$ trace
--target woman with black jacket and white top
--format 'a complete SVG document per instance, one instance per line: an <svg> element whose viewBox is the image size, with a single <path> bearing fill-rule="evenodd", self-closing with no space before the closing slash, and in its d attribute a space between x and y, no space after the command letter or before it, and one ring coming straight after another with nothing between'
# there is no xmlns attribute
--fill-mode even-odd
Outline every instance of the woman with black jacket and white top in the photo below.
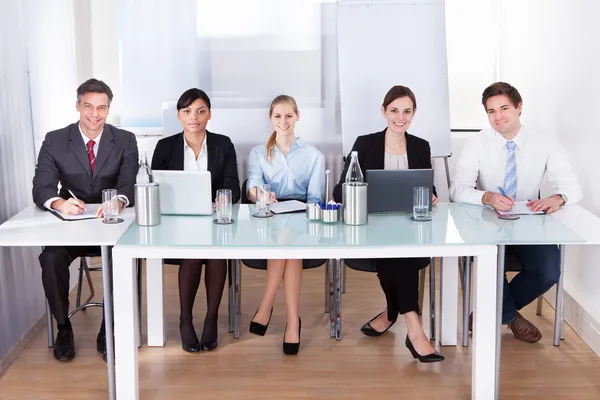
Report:
<svg viewBox="0 0 600 400"><path fill-rule="evenodd" d="M389 90L384 99L381 110L382 114L387 119L387 128L380 132L358 137L351 150L358 152L359 163L364 174L367 169L384 169L388 170L409 169L432 169L429 143L425 140L406 133L416 112L416 98L409 88L402 86L394 86ZM396 321L399 314L404 314L408 331L405 343L413 356L423 362L435 362L444 360L444 357L435 351L423 330L418 314L418 292L419 270L426 267L430 262L430 258L404 258L400 259L377 259L373 260L378 272L378 277L386 298L387 308L361 327L361 333L370 336L379 336L388 330ZM341 202L342 188L351 158L347 157L345 167L339 182L335 187L333 194L335 201ZM434 188L432 204L437 202Z"/></svg>
<svg viewBox="0 0 600 400"><path fill-rule="evenodd" d="M217 189L231 189L233 203L239 201L241 193L237 169L237 161L235 149L229 137L207 131L206 126L211 117L211 102L206 93L200 89L192 88L183 93L177 103L177 114L183 128L183 132L160 140L157 144L152 159L151 170L209 171L211 176L212 199L214 203ZM217 325L218 311L226 277L226 260L207 260L187 259L178 260L180 264L178 276L181 313L180 318L180 332L183 350L190 352L209 351L217 348ZM199 286L203 264L206 265L205 284L207 295L207 310L201 339L199 342L192 321L192 309Z"/></svg>

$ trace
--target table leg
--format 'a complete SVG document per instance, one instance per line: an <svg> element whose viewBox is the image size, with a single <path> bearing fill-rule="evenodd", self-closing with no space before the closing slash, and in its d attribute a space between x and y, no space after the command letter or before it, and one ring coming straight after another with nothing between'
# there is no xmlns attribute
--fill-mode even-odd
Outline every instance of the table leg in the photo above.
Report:
<svg viewBox="0 0 600 400"><path fill-rule="evenodd" d="M442 262L440 286L441 297L440 334L440 344L443 346L456 346L458 341L458 290L459 286L458 261L458 257L446 257L441 260Z"/></svg>
<svg viewBox="0 0 600 400"><path fill-rule="evenodd" d="M564 338L564 296L563 289L564 275L565 253L565 245L559 245L560 255L560 277L557 286L556 291L555 312L554 335L554 346L560 346L560 340Z"/></svg>
<svg viewBox="0 0 600 400"><path fill-rule="evenodd" d="M227 274L228 296L228 307L229 327L229 331L231 334L234 330L234 314L235 310L234 306L234 302L235 296L234 298L233 281L233 268L232 266L233 260L226 260L227 266Z"/></svg>
<svg viewBox="0 0 600 400"><path fill-rule="evenodd" d="M329 271L331 267L331 260L328 260L325 264L325 280L324 278L325 284L325 313L330 313L331 311L331 294L330 290Z"/></svg>
<svg viewBox="0 0 600 400"><path fill-rule="evenodd" d="M110 251L108 246L101 246L102 273L103 281L104 305L103 309L104 313L106 339L107 357L108 379L108 384L109 400L116 400L115 385L115 364L113 328L113 294L111 288L111 270Z"/></svg>
<svg viewBox="0 0 600 400"><path fill-rule="evenodd" d="M146 259L146 277L147 293L152 295L147 296L147 326L148 346L152 346L163 347L166 341L166 330L164 306L164 268L162 259Z"/></svg>
<svg viewBox="0 0 600 400"><path fill-rule="evenodd" d="M135 259L121 253L124 251L117 246L113 250L113 283L115 303L120 304L114 311L115 356L118 361L116 365L116 399L121 400L139 400L138 350L135 344L137 332L136 321L137 298L136 277L135 271L136 267ZM107 335L107 348L111 349L108 339L111 335ZM108 333L108 320L107 327Z"/></svg>
<svg viewBox="0 0 600 400"><path fill-rule="evenodd" d="M342 328L341 324L342 306L342 277L341 264L340 259L334 259L334 269L335 285L334 289L335 303L334 307L335 311L335 337L338 341L342 339Z"/></svg>
<svg viewBox="0 0 600 400"><path fill-rule="evenodd" d="M327 269L328 274L327 281L329 299L330 308L329 306L330 328L330 337L335 338L335 317L336 313L335 306L336 302L334 292L334 266L335 262L334 258L329 260L329 265Z"/></svg>
<svg viewBox="0 0 600 400"><path fill-rule="evenodd" d="M498 351L500 343L498 317L498 305L503 304L498 299L498 261L496 257L489 255L476 257L474 275L474 319L472 361L472 399L479 400L497 399L497 371ZM501 270L503 278L503 267Z"/></svg>
<svg viewBox="0 0 600 400"><path fill-rule="evenodd" d="M240 326L241 304L241 260L237 259L234 263L234 299L235 297L234 306L235 311L234 314L234 339L238 339L240 336Z"/></svg>

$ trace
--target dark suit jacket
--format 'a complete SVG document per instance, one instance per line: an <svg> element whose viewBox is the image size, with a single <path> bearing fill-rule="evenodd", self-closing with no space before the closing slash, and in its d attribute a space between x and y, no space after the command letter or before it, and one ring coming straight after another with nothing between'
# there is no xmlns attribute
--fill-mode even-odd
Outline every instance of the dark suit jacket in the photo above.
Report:
<svg viewBox="0 0 600 400"><path fill-rule="evenodd" d="M384 169L385 151L385 128L383 131L358 137L353 146L352 151L358 151L359 163L364 177L367 169ZM406 133L406 141L408 164L409 169L432 169L430 147L428 141ZM333 193L334 200L337 202L342 202L342 185L345 181L345 178L351 158L349 154L346 158L345 166L338 183L334 188ZM436 196L435 186L432 190Z"/></svg>
<svg viewBox="0 0 600 400"><path fill-rule="evenodd" d="M353 146L352 151L358 151L359 163L364 177L367 169L384 169L385 157L385 128L383 131L358 137ZM403 258L401 259L351 260L346 260L347 264L358 263L356 264L372 263L379 272L381 268L395 268L396 272L395 279L405 279L408 272L407 268L421 269L426 267L429 264L430 258ZM428 141L406 133L406 141L408 164L409 169L432 169L430 147ZM342 185L345 181L345 178L351 158L349 154L346 158L346 163L338 184L334 188L333 195L336 202L342 202ZM397 267L406 268L403 271ZM433 191L436 195L435 186Z"/></svg>
<svg viewBox="0 0 600 400"><path fill-rule="evenodd" d="M49 199L57 196L58 182L62 186L58 196L64 199L70 198L69 189L81 200L87 203L102 203L102 190L112 188L117 189L118 194L128 197L130 207L134 204L134 187L138 166L138 150L135 135L131 132L120 129L105 123L96 158L94 173L92 176L86 145L83 140L77 122L64 128L47 133L39 153L38 160L33 181L33 200L38 207L43 208L43 204Z"/></svg>
<svg viewBox="0 0 600 400"><path fill-rule="evenodd" d="M211 174L212 200L215 201L217 189L230 189L232 193L232 203L238 202L240 198L240 187L237 168L237 159L235 149L230 139L226 136L206 131L207 149L207 166L208 170ZM152 170L184 170L184 136L182 131L181 133L162 139L157 144L153 156L151 166Z"/></svg>

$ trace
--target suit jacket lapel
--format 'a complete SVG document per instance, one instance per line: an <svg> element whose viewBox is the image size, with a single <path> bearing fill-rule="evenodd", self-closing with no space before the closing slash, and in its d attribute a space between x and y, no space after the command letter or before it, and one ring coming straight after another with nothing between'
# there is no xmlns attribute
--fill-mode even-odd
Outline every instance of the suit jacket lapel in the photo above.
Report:
<svg viewBox="0 0 600 400"><path fill-rule="evenodd" d="M385 161L385 128L384 130L375 134L372 149L369 151L373 151L372 159L373 163L372 167L367 169L384 169Z"/></svg>
<svg viewBox="0 0 600 400"><path fill-rule="evenodd" d="M96 159L93 177L94 180L98 176L100 171L107 160L110 154L115 146L114 141L114 135L110 126L106 124L103 131Z"/></svg>
<svg viewBox="0 0 600 400"><path fill-rule="evenodd" d="M78 127L78 123L74 123L72 127L69 134L69 147L74 154L77 159L80 163L82 167L87 173L90 178L92 177L91 169L86 149L86 145L83 141L81 134Z"/></svg>
<svg viewBox="0 0 600 400"><path fill-rule="evenodd" d="M207 171L211 172L211 176L216 176L216 170L218 167L218 147L215 142L210 132L206 131L206 136L205 140L207 141Z"/></svg>
<svg viewBox="0 0 600 400"><path fill-rule="evenodd" d="M408 163L408 168L411 169L419 169L418 160L418 155L414 153L415 149L413 147L414 143L412 135L408 134L408 132L406 132L406 148Z"/></svg>
<svg viewBox="0 0 600 400"><path fill-rule="evenodd" d="M168 169L179 170L184 170L184 133L182 132L176 136L176 138L173 143L172 151Z"/></svg>

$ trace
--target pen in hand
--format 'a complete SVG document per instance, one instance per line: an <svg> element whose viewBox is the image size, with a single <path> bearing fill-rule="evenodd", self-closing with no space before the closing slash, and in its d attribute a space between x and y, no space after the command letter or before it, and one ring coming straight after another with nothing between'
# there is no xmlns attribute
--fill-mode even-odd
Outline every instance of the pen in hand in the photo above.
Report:
<svg viewBox="0 0 600 400"><path fill-rule="evenodd" d="M76 200L79 200L70 189L68 191L71 196ZM79 204L75 203L74 203L76 206L84 210L85 212L86 208L85 207L81 207Z"/></svg>
<svg viewBox="0 0 600 400"><path fill-rule="evenodd" d="M506 194L506 192L502 189L503 188L499 186L497 187L499 191L502 195L503 196L508 199L511 200L515 201L516 200ZM512 207L514 208L514 204Z"/></svg>

